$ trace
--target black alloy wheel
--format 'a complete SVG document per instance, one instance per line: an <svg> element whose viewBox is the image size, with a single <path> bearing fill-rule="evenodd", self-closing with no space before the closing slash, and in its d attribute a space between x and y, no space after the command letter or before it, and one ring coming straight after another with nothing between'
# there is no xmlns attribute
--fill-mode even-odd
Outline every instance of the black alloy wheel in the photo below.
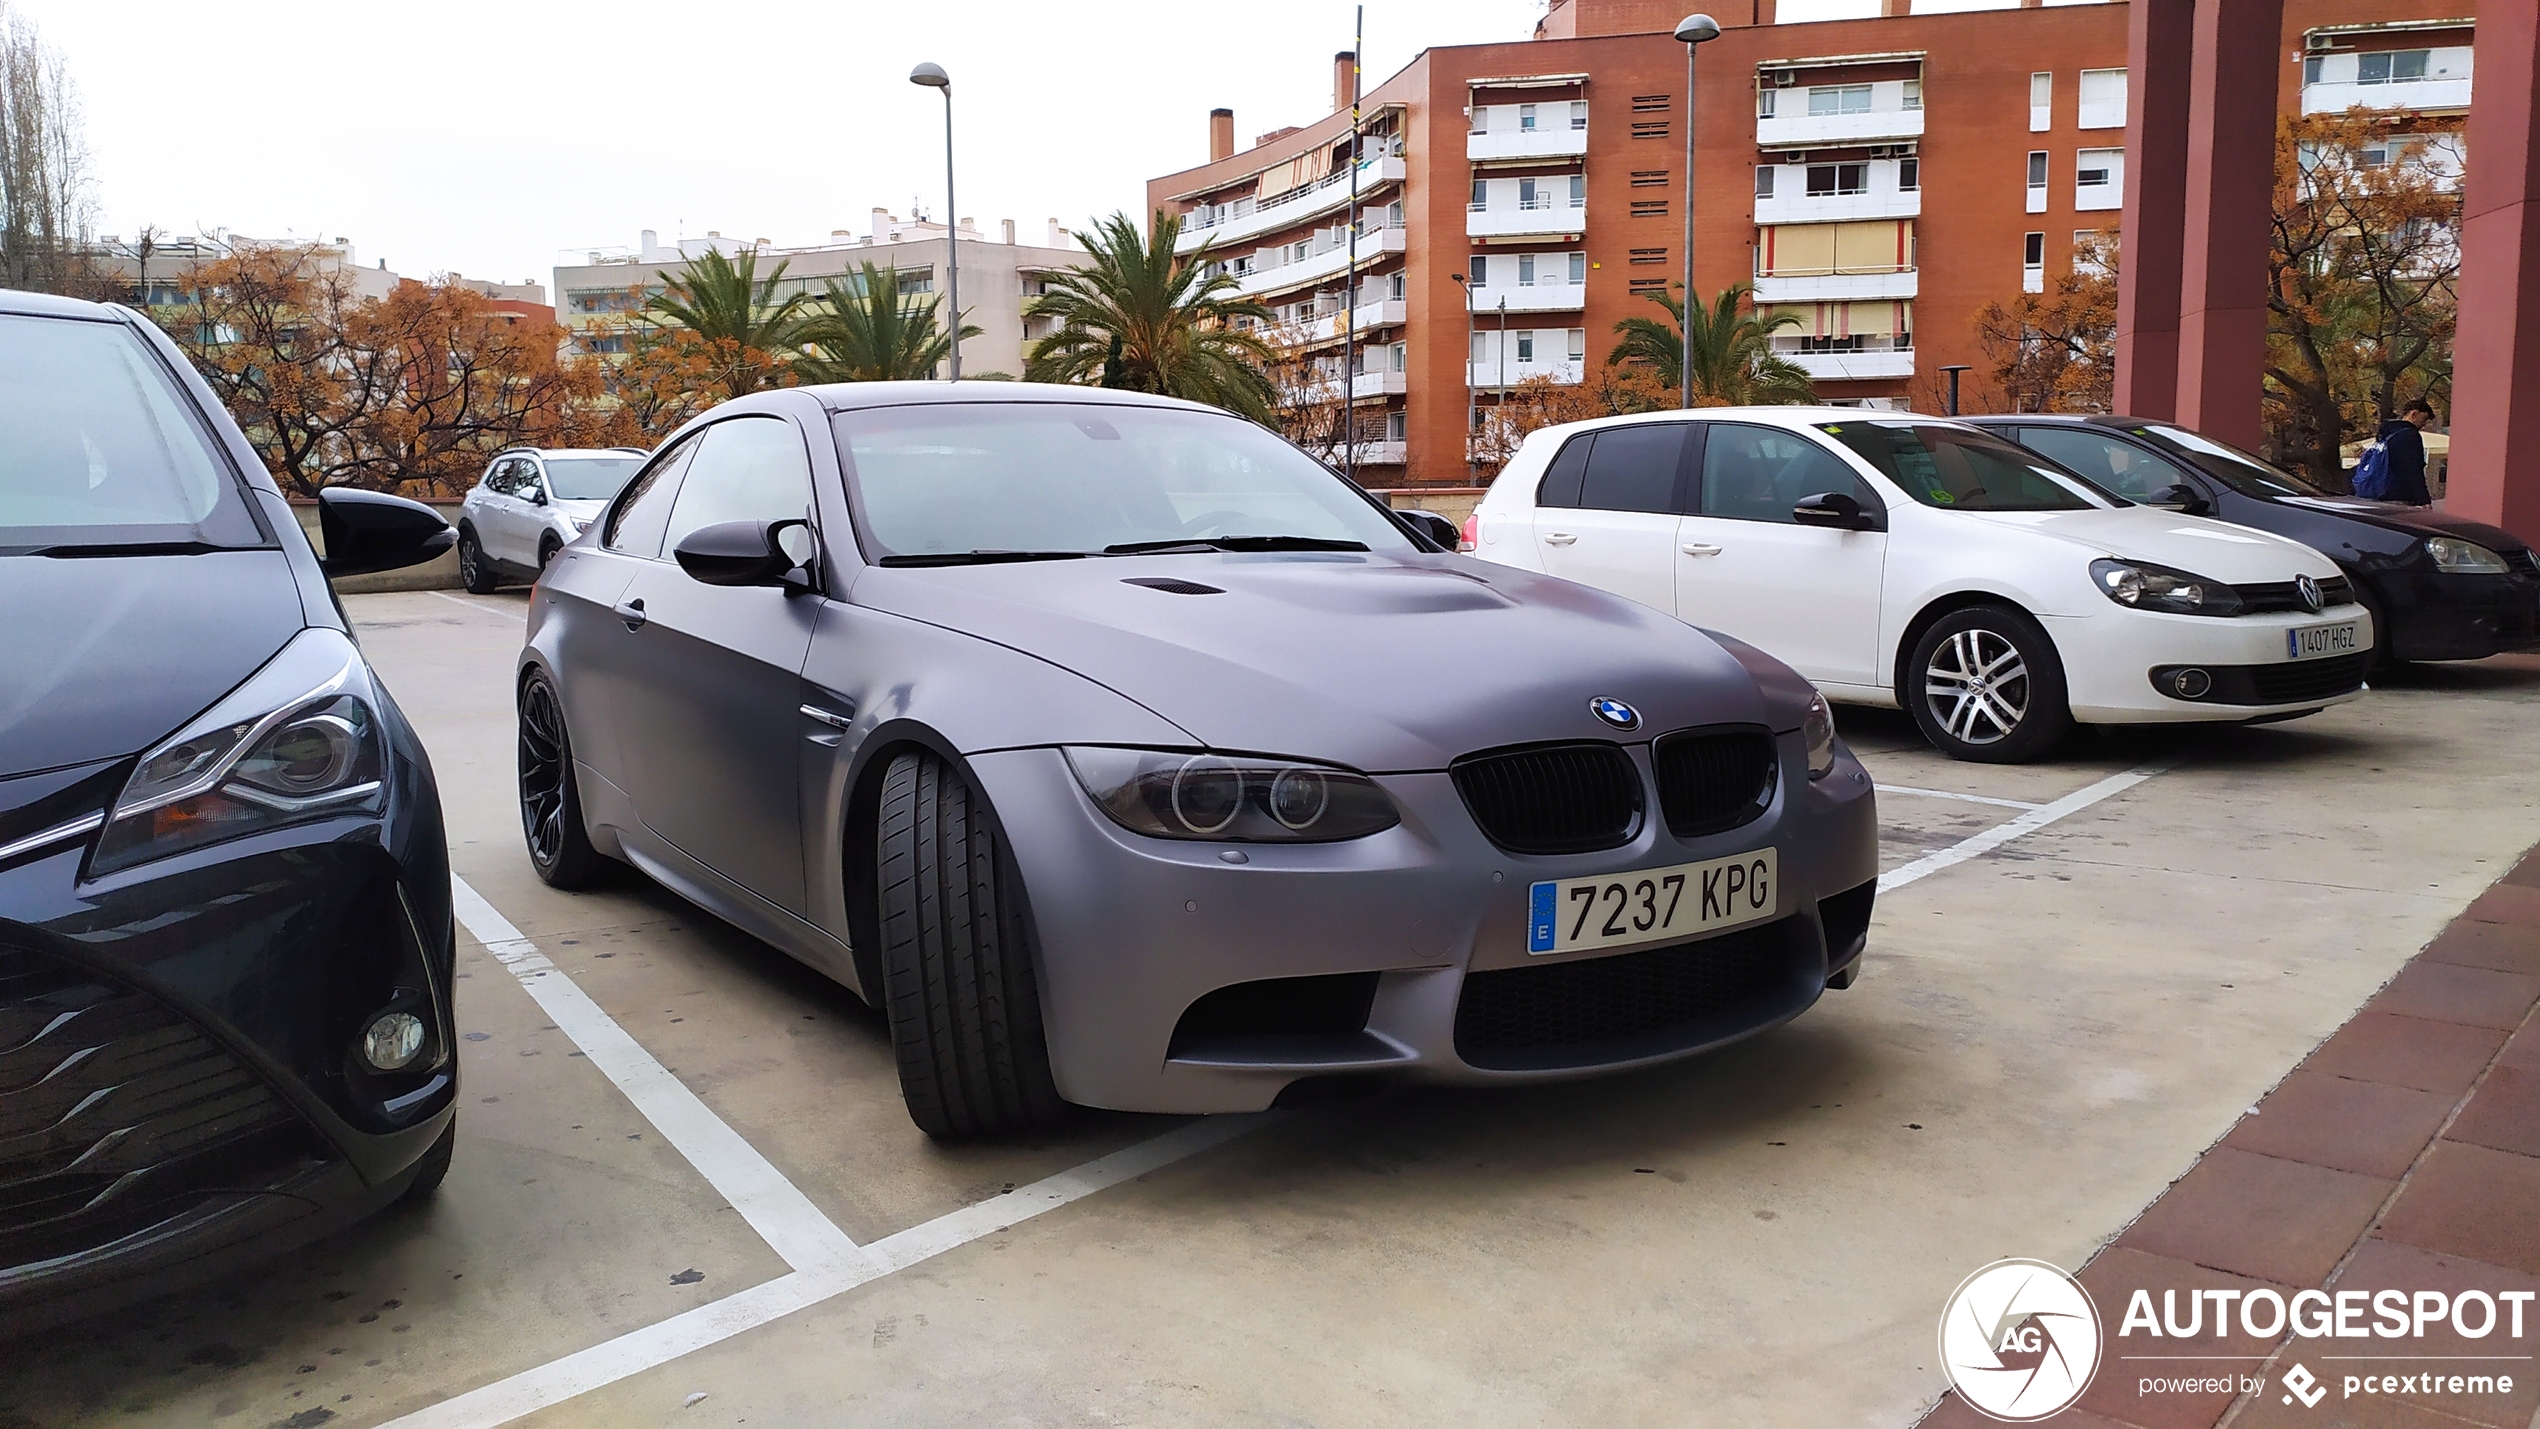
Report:
<svg viewBox="0 0 2540 1429"><path fill-rule="evenodd" d="M521 814L527 846L535 871L547 884L564 890L592 886L606 870L606 859L590 844L572 770L571 748L560 703L548 675L534 671L523 684L519 700L518 769Z"/></svg>
<svg viewBox="0 0 2540 1429"><path fill-rule="evenodd" d="M885 771L875 844L883 994L905 1102L918 1128L937 1140L1015 1132L1054 1124L1067 1110L1054 1085L1040 1014L1029 919L1021 905L1019 873L985 800L946 762L928 752L898 754Z"/></svg>
<svg viewBox="0 0 2540 1429"><path fill-rule="evenodd" d="M497 582L481 548L481 543L473 528L462 524L458 534L457 547L460 578L464 589L472 594L491 594L497 587Z"/></svg>
<svg viewBox="0 0 2540 1429"><path fill-rule="evenodd" d="M2024 763L2050 754L2072 728L2064 673L2050 636L2025 613L2007 606L1985 605L1954 611L1934 623L1917 642L1900 682L1899 695L1929 741L1944 753L1961 760L1994 763Z"/></svg>

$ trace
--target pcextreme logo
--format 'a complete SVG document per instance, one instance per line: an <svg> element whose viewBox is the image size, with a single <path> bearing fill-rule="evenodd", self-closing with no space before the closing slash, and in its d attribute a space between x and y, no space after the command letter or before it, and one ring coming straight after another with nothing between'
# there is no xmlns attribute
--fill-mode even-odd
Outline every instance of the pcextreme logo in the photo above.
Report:
<svg viewBox="0 0 2540 1429"><path fill-rule="evenodd" d="M2038 1260L2006 1259L1983 1267L1962 1282L1948 1300L1939 1325L1939 1354L1946 1373L1966 1404L1986 1416L2006 1422L2028 1422L2051 1417L2079 1400L2093 1379L2101 1358L2101 1324L2094 1304L2079 1282L2056 1266Z"/></svg>

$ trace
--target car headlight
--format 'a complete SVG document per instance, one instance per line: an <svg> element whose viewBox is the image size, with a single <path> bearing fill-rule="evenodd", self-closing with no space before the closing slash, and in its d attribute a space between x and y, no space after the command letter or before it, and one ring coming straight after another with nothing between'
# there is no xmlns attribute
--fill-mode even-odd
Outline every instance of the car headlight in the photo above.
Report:
<svg viewBox="0 0 2540 1429"><path fill-rule="evenodd" d="M2243 603L2230 585L2163 566L2104 558L2092 562L2089 568L2094 584L2111 600L2128 608L2207 616L2230 616L2238 614Z"/></svg>
<svg viewBox="0 0 2540 1429"><path fill-rule="evenodd" d="M1802 731L1806 744L1809 777L1813 780L1821 778L1833 769L1835 750L1835 727L1830 705L1820 692L1813 697L1803 718Z"/></svg>
<svg viewBox="0 0 2540 1429"><path fill-rule="evenodd" d="M143 755L115 804L91 861L91 873L105 873L222 840L375 802L383 788L384 759L373 684L356 647L339 631L310 628L211 710Z"/></svg>
<svg viewBox="0 0 2540 1429"><path fill-rule="evenodd" d="M1327 842L1359 838L1397 825L1400 816L1388 796L1366 775L1327 766L1243 756L1098 747L1070 747L1063 751L1078 780L1106 815L1126 829L1153 837L1226 842Z"/></svg>
<svg viewBox="0 0 2540 1429"><path fill-rule="evenodd" d="M2461 574L2503 574L2509 567L2499 554L2485 547L2461 538L2437 535L2426 538L2424 548L2441 572Z"/></svg>

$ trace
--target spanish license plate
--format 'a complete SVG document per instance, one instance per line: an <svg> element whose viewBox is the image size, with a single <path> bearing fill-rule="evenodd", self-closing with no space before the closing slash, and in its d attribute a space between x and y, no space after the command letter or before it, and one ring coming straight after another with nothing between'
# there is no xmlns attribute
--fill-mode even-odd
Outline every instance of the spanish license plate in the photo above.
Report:
<svg viewBox="0 0 2540 1429"><path fill-rule="evenodd" d="M2287 659L2297 661L2353 653L2359 649L2359 621L2337 623L2287 630Z"/></svg>
<svg viewBox="0 0 2540 1429"><path fill-rule="evenodd" d="M1616 948L1722 930L1769 919L1777 912L1778 890L1776 850L1769 847L1720 859L1578 879L1538 882L1531 884L1527 951L1535 955Z"/></svg>

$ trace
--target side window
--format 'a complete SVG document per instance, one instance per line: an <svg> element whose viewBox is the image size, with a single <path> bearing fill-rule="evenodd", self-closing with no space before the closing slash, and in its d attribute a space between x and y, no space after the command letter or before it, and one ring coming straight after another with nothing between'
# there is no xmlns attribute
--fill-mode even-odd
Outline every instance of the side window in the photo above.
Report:
<svg viewBox="0 0 2540 1429"><path fill-rule="evenodd" d="M662 539L679 485L679 476L700 444L697 437L689 437L648 465L631 483L610 511L602 543L605 548L629 555L658 559L663 548Z"/></svg>
<svg viewBox="0 0 2540 1429"><path fill-rule="evenodd" d="M505 458L492 463L481 484L491 494L506 495L511 493L514 459Z"/></svg>
<svg viewBox="0 0 2540 1429"><path fill-rule="evenodd" d="M2094 432L2085 426L2033 426L2019 430L2019 443L2084 476L2092 482L2133 500L2149 501L2187 478L2163 459L2119 439Z"/></svg>
<svg viewBox="0 0 2540 1429"><path fill-rule="evenodd" d="M1792 507L1801 499L1830 492L1848 494L1866 508L1879 509L1878 499L1840 458L1803 435L1779 429L1733 423L1713 423L1705 446L1699 512L1705 516L1792 524Z"/></svg>
<svg viewBox="0 0 2540 1429"><path fill-rule="evenodd" d="M544 476L542 468L534 459L517 459L514 479L516 494L525 499L533 500L544 491Z"/></svg>
<svg viewBox="0 0 2540 1429"><path fill-rule="evenodd" d="M1538 487L1537 506L1550 508L1576 508L1579 504L1582 480L1595 437L1595 433L1584 433L1568 440L1549 465Z"/></svg>
<svg viewBox="0 0 2540 1429"><path fill-rule="evenodd" d="M692 531L723 522L808 520L812 499L811 476L803 441L791 422L771 417L745 417L721 422L707 429L679 487L661 549L671 551Z"/></svg>
<svg viewBox="0 0 2540 1429"><path fill-rule="evenodd" d="M1677 512L1676 493L1679 461L1690 423L1662 422L1613 427L1599 431L1584 471L1579 506L1588 509L1658 513Z"/></svg>

